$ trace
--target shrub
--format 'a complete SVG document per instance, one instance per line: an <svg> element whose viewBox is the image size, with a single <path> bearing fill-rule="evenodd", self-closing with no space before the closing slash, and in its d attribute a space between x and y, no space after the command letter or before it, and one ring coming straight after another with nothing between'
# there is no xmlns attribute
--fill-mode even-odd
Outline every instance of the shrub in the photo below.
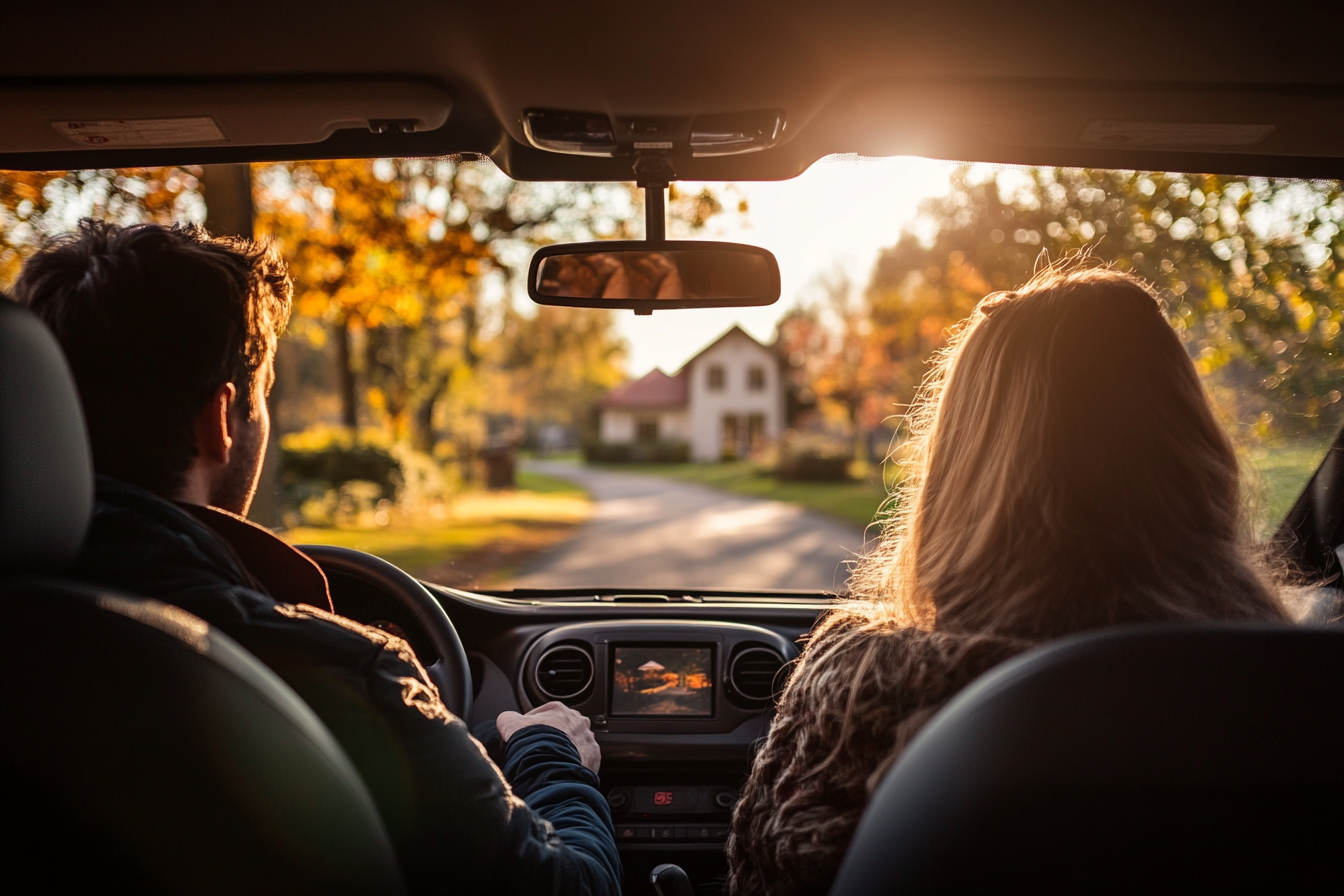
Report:
<svg viewBox="0 0 1344 896"><path fill-rule="evenodd" d="M287 526L301 523L324 525L372 516L380 510L384 513L404 489L405 475L402 461L378 433L355 434L343 428L319 427L285 436L280 441L278 482Z"/></svg>
<svg viewBox="0 0 1344 896"><path fill-rule="evenodd" d="M323 426L284 436L280 441L279 482L286 525L387 524L393 519L440 517L460 482L454 464L444 463L403 443L393 443L382 430L366 430L355 434L345 428Z"/></svg>
<svg viewBox="0 0 1344 896"><path fill-rule="evenodd" d="M690 460L690 444L683 441L663 441L650 443L609 444L593 442L584 445L584 458L586 463L684 463Z"/></svg>
<svg viewBox="0 0 1344 896"><path fill-rule="evenodd" d="M806 434L790 430L781 441L775 476L782 481L842 481L849 478L849 468L853 458L852 446L836 439L816 434Z"/></svg>
<svg viewBox="0 0 1344 896"><path fill-rule="evenodd" d="M393 498L404 481L401 462L394 455L390 447L359 438L345 430L326 429L308 431L287 436L281 440L279 478L282 489L288 490L306 484L339 490L346 482L361 481L375 484L379 489L379 498Z"/></svg>

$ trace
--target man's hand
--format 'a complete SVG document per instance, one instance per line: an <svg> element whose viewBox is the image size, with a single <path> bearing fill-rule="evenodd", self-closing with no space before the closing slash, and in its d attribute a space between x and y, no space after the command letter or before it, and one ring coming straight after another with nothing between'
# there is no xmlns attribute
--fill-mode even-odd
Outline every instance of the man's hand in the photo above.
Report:
<svg viewBox="0 0 1344 896"><path fill-rule="evenodd" d="M514 733L523 728L537 725L553 727L567 735L578 751L583 765L595 773L599 770L601 757L600 749L591 731L589 719L560 702L554 701L538 707L525 714L509 711L501 713L496 720L496 726L502 740L506 743Z"/></svg>

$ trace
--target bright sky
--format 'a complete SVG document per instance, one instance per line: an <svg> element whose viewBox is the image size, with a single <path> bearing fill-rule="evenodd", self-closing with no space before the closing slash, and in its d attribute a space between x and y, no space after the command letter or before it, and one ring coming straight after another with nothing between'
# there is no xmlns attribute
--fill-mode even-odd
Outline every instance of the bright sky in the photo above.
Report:
<svg viewBox="0 0 1344 896"><path fill-rule="evenodd" d="M857 160L840 158L820 161L799 177L788 181L740 183L730 188L750 203L746 217L730 213L693 238L721 239L766 247L778 257L782 278L782 298L768 307L665 311L639 317L628 311L617 312L619 329L630 345L629 373L638 377L656 366L671 373L711 340L736 322L761 341L771 340L777 319L797 302L812 298L818 278L842 266L860 290L866 284L878 251L896 242L904 225L912 219L921 198L945 193L954 163L907 157ZM684 184L686 191L699 190L699 184Z"/></svg>

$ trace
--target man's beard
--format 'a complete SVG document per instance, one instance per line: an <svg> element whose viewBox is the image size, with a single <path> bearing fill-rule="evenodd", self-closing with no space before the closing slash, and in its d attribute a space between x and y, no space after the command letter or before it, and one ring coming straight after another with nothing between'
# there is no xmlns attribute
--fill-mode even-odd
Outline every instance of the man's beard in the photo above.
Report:
<svg viewBox="0 0 1344 896"><path fill-rule="evenodd" d="M255 493L264 456L264 447L257 444L261 436L261 426L244 426L239 428L232 449L233 462L226 467L213 485L210 495L210 505L245 517Z"/></svg>

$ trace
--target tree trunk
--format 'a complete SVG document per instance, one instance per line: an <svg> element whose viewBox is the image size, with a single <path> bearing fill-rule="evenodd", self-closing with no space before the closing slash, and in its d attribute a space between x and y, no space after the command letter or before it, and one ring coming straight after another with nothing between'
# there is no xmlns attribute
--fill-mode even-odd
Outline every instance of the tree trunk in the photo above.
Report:
<svg viewBox="0 0 1344 896"><path fill-rule="evenodd" d="M414 446L417 450L431 454L434 446L433 414L438 401L447 389L450 374L445 373L440 375L429 392L416 408L412 416L412 438Z"/></svg>
<svg viewBox="0 0 1344 896"><path fill-rule="evenodd" d="M357 429L358 423L356 396L356 378L353 366L353 356L349 320L342 316L336 324L337 372L341 408L342 424L352 430Z"/></svg>
<svg viewBox="0 0 1344 896"><path fill-rule="evenodd" d="M250 164L219 164L202 166L201 187L206 203L205 229L213 236L234 236L252 239L254 234L253 227L254 213Z"/></svg>

